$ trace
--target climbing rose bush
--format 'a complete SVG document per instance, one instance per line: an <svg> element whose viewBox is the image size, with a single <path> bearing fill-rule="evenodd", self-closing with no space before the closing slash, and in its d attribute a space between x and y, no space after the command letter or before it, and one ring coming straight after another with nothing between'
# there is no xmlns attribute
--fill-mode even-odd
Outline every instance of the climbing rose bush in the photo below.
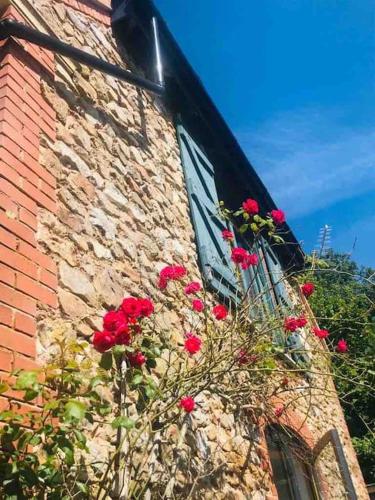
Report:
<svg viewBox="0 0 375 500"><path fill-rule="evenodd" d="M197 407L209 417L211 401L218 400L236 416L236 429L242 425L244 431L252 420L258 428L259 420L274 422L287 412L293 401L295 383L310 370L310 364L305 361L290 368L284 362L286 353L290 364L294 354L292 342L303 334L311 343L297 348L298 354L311 348L324 353L322 365L311 363L312 374L320 368L329 373L328 356L339 355L344 363L349 348L344 338L334 346L329 341L327 331L317 328L300 305L276 305L271 313L263 293L256 295L253 290L244 288L242 275L252 266L252 276L259 277L265 263L259 260L257 247L262 237L278 245L283 243L280 226L286 221L284 211L277 209L263 213L256 200L248 198L235 213L220 205L218 210L224 225L234 229L221 231L233 264L230 268L243 294L231 301L214 294L206 282L200 283L179 262L164 266L156 280L158 303L146 296L127 296L104 313L102 328L92 334L91 343L66 340L59 330L55 336L57 357L39 371L16 373L14 391L23 391L25 402L41 401L40 417L30 412L21 417L11 410L0 413L0 434L5 452L0 458L0 494L7 500L12 500L21 492L24 498L98 498L122 497L118 491L112 491L125 473L129 478L123 498L142 498L144 485L150 485L150 470L154 470L155 435L163 447L171 446L172 425L180 431L180 442L184 441L185 431L197 417ZM165 463L159 462L160 475L149 491L156 498L172 498L178 449L169 449ZM90 460L89 434L95 442L97 429L101 429L108 438L109 458L101 462L97 456ZM314 291L314 284L308 281L301 286L301 293L308 298ZM9 391L8 384L0 382L0 393ZM318 377L319 389L323 386L322 375ZM235 243L240 234L242 247Z"/></svg>

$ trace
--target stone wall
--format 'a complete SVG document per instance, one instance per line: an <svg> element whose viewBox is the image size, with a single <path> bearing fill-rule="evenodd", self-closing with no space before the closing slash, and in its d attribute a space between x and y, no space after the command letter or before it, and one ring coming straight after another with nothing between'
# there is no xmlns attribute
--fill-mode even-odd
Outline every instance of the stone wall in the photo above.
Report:
<svg viewBox="0 0 375 500"><path fill-rule="evenodd" d="M36 327L38 361L43 362L51 352L51 332L63 326L66 331L88 339L95 328L101 328L101 317L106 307L118 305L124 295L148 295L158 299L162 296L156 285L158 272L165 264L180 263L186 266L192 278L200 279L197 263L197 255L173 119L161 100L148 93L57 56L53 70L41 72L40 93L44 108L54 117L55 134L47 127L38 129L38 160L40 168L54 182L50 205L40 200L27 215L35 232L34 251L38 257L42 284L51 290L50 302L34 295ZM198 402L204 410L198 409L186 427L186 445L179 450L178 488L183 499L195 482L195 498L252 499L256 500L276 498L263 431L264 423L261 418L250 420L245 427L236 421L236 416L226 412L224 403L218 398L203 394ZM19 0L15 3L42 26L47 26L57 37L113 63L124 64L110 31L108 12L96 2L84 1ZM367 498L358 466L335 394L323 395L317 375L310 384L304 379L296 377L290 382L300 398L290 407L282 422L302 434L311 449L331 427L338 427L360 498ZM320 469L325 478L327 499L345 498L337 470L328 466L332 459L329 450L320 459ZM163 316L164 326L171 329L179 328L179 318L171 311ZM108 446L106 436L97 439L95 451L103 454ZM180 430L173 425L169 432L169 446L177 442Z"/></svg>

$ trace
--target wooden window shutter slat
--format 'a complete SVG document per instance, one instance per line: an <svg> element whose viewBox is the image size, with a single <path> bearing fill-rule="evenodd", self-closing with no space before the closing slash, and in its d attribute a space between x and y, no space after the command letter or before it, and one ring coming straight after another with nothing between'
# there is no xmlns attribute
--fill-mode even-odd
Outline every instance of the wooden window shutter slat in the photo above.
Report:
<svg viewBox="0 0 375 500"><path fill-rule="evenodd" d="M182 125L178 125L177 129L181 152L181 156L190 205L190 209L197 242L200 263L204 276L210 287L224 298L237 301L242 292L238 286L233 271L233 267L230 259L229 246L222 238L221 231L226 228L217 215L218 199L214 177L214 168L205 154Z"/></svg>

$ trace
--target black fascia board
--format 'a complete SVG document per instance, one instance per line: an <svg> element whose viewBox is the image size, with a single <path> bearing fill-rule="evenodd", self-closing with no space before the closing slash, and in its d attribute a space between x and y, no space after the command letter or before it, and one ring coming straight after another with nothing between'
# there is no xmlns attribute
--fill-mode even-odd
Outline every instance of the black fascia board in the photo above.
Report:
<svg viewBox="0 0 375 500"><path fill-rule="evenodd" d="M172 105L176 114L186 117L191 126L201 130L200 138L210 137L204 145L209 158L215 157L215 164L230 184L218 185L219 196L235 208L244 200L244 196L252 196L257 199L267 213L277 207L271 196L247 157L196 73L183 53L170 31L165 21L151 0L125 0L132 12L137 18L137 23L143 31L145 38L149 37L149 25L151 17L156 17L159 25L160 37L166 76L166 97ZM278 245L273 247L286 269L301 269L304 264L304 254L298 241L288 225L286 223L286 245ZM116 28L117 35L121 37L121 21Z"/></svg>

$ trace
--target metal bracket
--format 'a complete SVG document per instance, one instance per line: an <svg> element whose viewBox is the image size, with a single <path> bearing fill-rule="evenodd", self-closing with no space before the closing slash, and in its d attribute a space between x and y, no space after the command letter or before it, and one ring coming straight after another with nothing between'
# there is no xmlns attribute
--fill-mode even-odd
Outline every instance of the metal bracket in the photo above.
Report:
<svg viewBox="0 0 375 500"><path fill-rule="evenodd" d="M55 37L43 33L17 21L10 19L5 19L0 21L0 40L12 37L22 39L39 46L69 58L126 82L154 93L158 95L163 95L165 91L163 81L157 25L154 29L155 55L155 65L157 70L158 80L158 84L135 74L116 65L112 64L72 46L62 41Z"/></svg>

